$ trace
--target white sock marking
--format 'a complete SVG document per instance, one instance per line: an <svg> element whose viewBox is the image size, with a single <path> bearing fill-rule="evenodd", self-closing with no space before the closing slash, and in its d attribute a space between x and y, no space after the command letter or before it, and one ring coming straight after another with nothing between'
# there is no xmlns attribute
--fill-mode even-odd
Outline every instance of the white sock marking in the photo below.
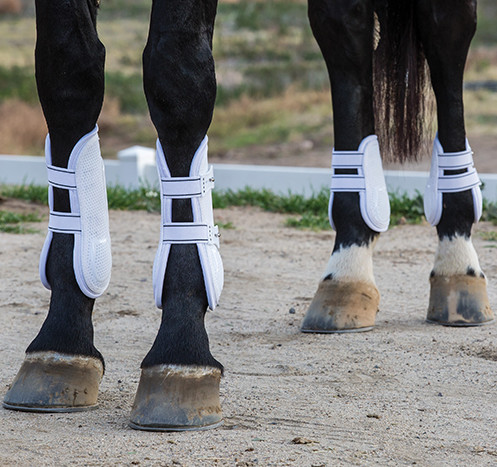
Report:
<svg viewBox="0 0 497 467"><path fill-rule="evenodd" d="M466 275L468 268L472 268L478 277L482 271L479 264L478 257L470 238L462 236L456 236L449 240L446 238L440 241L436 252L434 266L433 270L436 275L446 276L459 275Z"/></svg>
<svg viewBox="0 0 497 467"><path fill-rule="evenodd" d="M361 246L353 245L349 247L341 248L333 253L329 260L322 278L323 279L330 274L333 274L333 279L341 281L358 281L369 282L375 284L373 272L373 264L372 257L374 241L369 246Z"/></svg>

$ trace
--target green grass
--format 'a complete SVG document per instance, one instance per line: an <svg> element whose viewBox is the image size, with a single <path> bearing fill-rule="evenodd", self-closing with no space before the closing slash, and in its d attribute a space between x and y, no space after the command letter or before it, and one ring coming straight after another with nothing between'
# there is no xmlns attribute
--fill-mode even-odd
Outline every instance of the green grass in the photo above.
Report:
<svg viewBox="0 0 497 467"><path fill-rule="evenodd" d="M412 224L421 223L424 217L423 196L418 191L415 197L411 198L406 194L391 193L389 196L390 198L391 214L391 225L396 225L400 223L408 223Z"/></svg>
<svg viewBox="0 0 497 467"><path fill-rule="evenodd" d="M282 196L266 189L257 190L247 188L237 191L213 191L213 205L217 210L234 206L249 206L258 207L265 211L292 215L286 220L286 225L291 227L318 230L329 230L328 211L329 192L326 188L308 197L290 193ZM156 188L145 186L138 189L127 189L121 186L110 186L107 190L109 208L117 210L144 210L150 212L160 212L160 195ZM423 201L423 196L419 192L412 198L405 194L390 193L391 216L391 225L420 223L424 220ZM0 196L6 198L15 198L42 204L47 204L47 188L34 185L25 185L19 186L1 185L0 190ZM482 220L491 222L497 225L497 203L492 203L484 200ZM235 228L230 221L221 226L226 229ZM36 222L39 218L32 220L25 220L19 222Z"/></svg>
<svg viewBox="0 0 497 467"><path fill-rule="evenodd" d="M305 213L299 217L291 217L286 220L285 225L289 227L301 229L305 229L314 231L329 230L330 226L329 220L327 215L319 214Z"/></svg>
<svg viewBox="0 0 497 467"><path fill-rule="evenodd" d="M121 18L136 18L138 17L144 21L148 21L151 8L151 2L146 0L106 0L100 5L99 15L99 19L104 21L107 20L113 20Z"/></svg>
<svg viewBox="0 0 497 467"><path fill-rule="evenodd" d="M149 187L142 187L138 189L127 189L120 186L112 186L107 188L108 203L110 209L123 210L144 210L150 212L160 212L160 196L158 191Z"/></svg>
<svg viewBox="0 0 497 467"><path fill-rule="evenodd" d="M314 194L309 198L296 194L278 195L267 189L259 190L254 190L248 187L242 190L236 191L229 190L222 192L213 191L213 201L214 207L220 209L232 206L256 206L266 211L273 212L295 214L305 213L319 215L323 208L326 210L328 202L328 190L323 190L318 193Z"/></svg>
<svg viewBox="0 0 497 467"><path fill-rule="evenodd" d="M25 201L48 205L48 188L45 186L41 186L30 184L28 185L0 185L0 197L20 199Z"/></svg>
<svg viewBox="0 0 497 467"><path fill-rule="evenodd" d="M109 71L105 73L106 91L106 95L118 100L120 108L123 112L134 113L146 113L148 109L144 94L142 80L142 76L140 71L130 74L125 74L119 71ZM0 101L8 99L16 99L33 104L38 103L38 99L34 72L31 67L20 67L16 66L11 68L0 66Z"/></svg>
<svg viewBox="0 0 497 467"><path fill-rule="evenodd" d="M478 0L478 21L477 30L473 41L473 45L495 45L497 42L497 30L496 26L497 14L497 6L495 0Z"/></svg>
<svg viewBox="0 0 497 467"><path fill-rule="evenodd" d="M287 219L286 225L290 227L317 230L326 230L330 228L328 217L329 190L324 189L308 198L301 195L290 194L282 196L275 194L269 190L253 190L249 188L235 192L229 190L221 193L213 192L214 207L223 208L231 206L256 206L266 211L298 215ZM422 222L424 218L422 194L418 193L413 199L404 194L391 193L390 197L391 211L391 226L403 223L417 224Z"/></svg>
<svg viewBox="0 0 497 467"><path fill-rule="evenodd" d="M217 27L222 25L218 23L228 22L235 29L252 31L270 28L279 31L286 31L287 28L294 26L301 26L307 23L307 7L305 2L301 2L276 0L267 0L265 1L241 1L237 3L220 3L218 9L218 22Z"/></svg>
<svg viewBox="0 0 497 467"><path fill-rule="evenodd" d="M17 99L33 104L38 102L38 98L35 79L33 69L30 67L23 67L15 66L10 69L0 65L0 102L8 98Z"/></svg>
<svg viewBox="0 0 497 467"><path fill-rule="evenodd" d="M28 213L21 214L9 211L0 210L0 232L21 234L30 233L36 233L37 230L26 227L23 223L40 222L42 219L42 217L36 214Z"/></svg>
<svg viewBox="0 0 497 467"><path fill-rule="evenodd" d="M221 230L235 230L236 228L234 224L230 221L226 222L218 222L216 223Z"/></svg>
<svg viewBox="0 0 497 467"><path fill-rule="evenodd" d="M497 225L497 203L491 203L484 199L483 202L483 209L482 220L491 222L495 225Z"/></svg>
<svg viewBox="0 0 497 467"><path fill-rule="evenodd" d="M130 74L125 74L116 70L115 72L106 72L105 77L106 91L108 97L116 98L119 102L120 110L127 113L146 113L148 109L143 89L142 78L141 72Z"/></svg>
<svg viewBox="0 0 497 467"><path fill-rule="evenodd" d="M484 232L480 232L480 235L483 240L494 242L497 242L497 231L486 231Z"/></svg>

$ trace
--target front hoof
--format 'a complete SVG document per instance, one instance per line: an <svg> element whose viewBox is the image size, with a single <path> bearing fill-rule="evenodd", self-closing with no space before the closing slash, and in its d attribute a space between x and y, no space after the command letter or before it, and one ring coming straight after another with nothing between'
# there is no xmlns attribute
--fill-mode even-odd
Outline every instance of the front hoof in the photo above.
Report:
<svg viewBox="0 0 497 467"><path fill-rule="evenodd" d="M486 286L486 281L484 277L476 277L465 275L456 275L454 276L434 276L430 278L430 297L427 318L427 322L450 326L478 326L492 323L495 319L489 303Z"/></svg>
<svg viewBox="0 0 497 467"><path fill-rule="evenodd" d="M331 280L324 280L320 284L303 321L301 328L301 332L326 333L358 332L371 330L375 323L375 318L378 311L380 296L378 290L373 284L365 282L343 282Z"/></svg>
<svg viewBox="0 0 497 467"><path fill-rule="evenodd" d="M201 430L214 428L222 424L222 415L219 397L219 388L221 376L221 370L212 367L177 365L160 365L142 369L141 376L130 418L130 427L135 429L153 431L174 431Z"/></svg>
<svg viewBox="0 0 497 467"><path fill-rule="evenodd" d="M61 354L54 352L36 352L27 355L10 389L5 396L3 406L8 409L33 412L69 412L89 410L97 407L98 388L103 375L103 364L98 358Z"/></svg>

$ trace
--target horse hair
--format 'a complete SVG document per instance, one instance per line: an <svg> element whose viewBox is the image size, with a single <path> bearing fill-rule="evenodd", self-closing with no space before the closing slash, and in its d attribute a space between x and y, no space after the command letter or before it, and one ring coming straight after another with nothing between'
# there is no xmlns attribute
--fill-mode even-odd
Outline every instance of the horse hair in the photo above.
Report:
<svg viewBox="0 0 497 467"><path fill-rule="evenodd" d="M383 160L403 162L419 160L422 154L428 153L428 138L425 138L426 131L432 127L434 98L429 86L429 73L422 45L417 33L415 6L416 0L379 0L375 6L380 32L379 42L374 55L374 88L375 126L382 150Z"/></svg>

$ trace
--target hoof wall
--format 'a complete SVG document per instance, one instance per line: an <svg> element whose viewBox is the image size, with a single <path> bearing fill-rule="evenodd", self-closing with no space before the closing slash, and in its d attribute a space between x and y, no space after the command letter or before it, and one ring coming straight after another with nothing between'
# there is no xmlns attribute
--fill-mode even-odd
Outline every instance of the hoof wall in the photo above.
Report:
<svg viewBox="0 0 497 467"><path fill-rule="evenodd" d="M489 303L486 286L486 280L483 278L464 275L457 275L455 276L435 276L430 278L430 297L428 311L426 320L431 323L449 326L470 327L490 324L494 322L494 316Z"/></svg>
<svg viewBox="0 0 497 467"><path fill-rule="evenodd" d="M222 415L219 397L219 389L221 374L220 369L209 367L195 367L180 365L162 365L143 369L134 403L132 408L129 426L134 429L150 431L179 431L204 430L219 427L222 423Z"/></svg>
<svg viewBox="0 0 497 467"><path fill-rule="evenodd" d="M379 292L373 284L364 282L342 282L331 280L326 280L321 282L301 325L301 331L308 333L330 333L363 332L372 330L374 326L380 298Z"/></svg>
<svg viewBox="0 0 497 467"><path fill-rule="evenodd" d="M103 365L100 360L92 357L65 355L52 352L38 352L27 355L10 389L5 396L3 406L8 409L32 412L71 412L91 410L97 407L98 388L103 374Z"/></svg>

